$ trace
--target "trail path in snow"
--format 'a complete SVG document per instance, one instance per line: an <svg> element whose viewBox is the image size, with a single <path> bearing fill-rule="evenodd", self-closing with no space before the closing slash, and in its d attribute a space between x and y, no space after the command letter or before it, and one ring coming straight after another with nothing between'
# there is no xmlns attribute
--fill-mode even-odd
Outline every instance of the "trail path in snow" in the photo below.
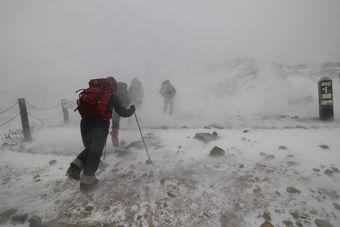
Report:
<svg viewBox="0 0 340 227"><path fill-rule="evenodd" d="M315 226L318 220L323 220L335 226L339 226L340 150L340 128L334 127L297 127L276 129L241 128L235 129L192 129L188 128L176 129L145 129L145 138L154 165L146 165L147 156L137 130L122 130L120 137L127 153L116 155L107 153L106 158L102 161L97 173L100 185L95 192L86 194L80 193L78 182L67 180L64 175L69 163L81 149L78 129L68 128L59 128L47 129L35 135L35 141L30 144L9 144L2 146L0 154L0 214L11 208L17 209L16 215L27 214L24 226L33 220L37 222L81 225L85 224L113 226L259 226L266 221L276 226ZM215 131L219 137L215 140L205 143L194 138L195 134L202 132L212 133ZM226 151L224 156L212 157L208 154L215 145ZM7 223L15 223L14 215ZM45 138L54 138L53 142Z"/></svg>

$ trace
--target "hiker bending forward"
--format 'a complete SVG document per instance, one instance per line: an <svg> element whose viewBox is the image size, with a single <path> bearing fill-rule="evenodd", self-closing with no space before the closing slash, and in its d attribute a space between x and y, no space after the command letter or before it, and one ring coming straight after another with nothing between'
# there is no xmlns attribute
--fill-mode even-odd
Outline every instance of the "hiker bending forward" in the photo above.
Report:
<svg viewBox="0 0 340 227"><path fill-rule="evenodd" d="M139 110L140 110L143 100L144 96L143 86L141 81L139 79L135 78L133 78L131 82L131 84L128 91L131 101L131 103L135 104L138 111Z"/></svg>
<svg viewBox="0 0 340 227"><path fill-rule="evenodd" d="M113 147L115 152L117 152L119 148L119 138L118 138L120 122L120 114L119 114L114 111L112 113L112 128L111 135ZM127 84L123 82L117 82L117 92L116 94L119 98L124 108L128 108L130 104L130 99L127 88Z"/></svg>
<svg viewBox="0 0 340 227"><path fill-rule="evenodd" d="M123 117L129 117L135 112L135 106L132 104L128 110L122 104L120 98L114 93L117 89L117 82L112 76L105 79L97 79L103 83L109 83L110 88L110 92L108 95L105 107L105 114L101 119L97 119L90 114L88 114L82 108L82 112L79 103L78 105L78 109L82 117L80 125L82 141L85 147L85 148L72 162L66 174L72 179L80 180L80 189L83 191L89 191L94 188L98 181L95 177L95 173L98 167L107 138L113 109L118 114ZM96 83L96 80L90 80L90 87L91 89L91 81L95 81L92 84ZM102 102L96 105L105 103L105 97ZM80 178L80 174L83 169L83 174ZM89 113L93 110L87 109Z"/></svg>
<svg viewBox="0 0 340 227"><path fill-rule="evenodd" d="M173 111L174 101L175 100L173 100L176 93L176 90L169 80L165 80L167 81L162 82L161 88L159 92L163 96L164 100L164 104L163 109L164 114L168 114L171 115Z"/></svg>

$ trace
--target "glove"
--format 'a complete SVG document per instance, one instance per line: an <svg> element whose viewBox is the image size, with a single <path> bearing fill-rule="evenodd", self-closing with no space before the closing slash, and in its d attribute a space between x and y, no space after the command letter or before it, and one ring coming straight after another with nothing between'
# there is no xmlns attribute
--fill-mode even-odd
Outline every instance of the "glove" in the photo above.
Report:
<svg viewBox="0 0 340 227"><path fill-rule="evenodd" d="M130 105L130 108L129 108L132 112L133 114L135 111L136 110L135 105Z"/></svg>

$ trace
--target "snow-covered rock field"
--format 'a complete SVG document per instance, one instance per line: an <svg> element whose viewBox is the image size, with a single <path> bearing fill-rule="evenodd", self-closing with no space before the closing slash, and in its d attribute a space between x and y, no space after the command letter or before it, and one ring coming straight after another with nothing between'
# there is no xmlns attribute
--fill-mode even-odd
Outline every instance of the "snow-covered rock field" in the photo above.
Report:
<svg viewBox="0 0 340 227"><path fill-rule="evenodd" d="M97 174L100 184L96 191L86 194L79 192L79 183L65 178L65 172L69 164L82 148L78 127L57 127L45 129L35 133L33 143L20 143L20 135L13 135L10 143L3 145L0 153L1 217L2 223L23 223L22 226L38 226L37 223L68 225L117 226L259 226L267 221L276 226L315 226L320 219L332 225L316 225L321 226L340 226L340 202L339 197L340 175L339 170L340 150L340 122L324 123L316 122L299 123L295 126L263 128L259 127L237 128L208 127L202 128L147 128L143 130L153 165L146 164L147 154L141 141L139 131L135 129L122 129L120 135L123 152L116 154L111 153L111 141L107 142L105 160L104 156ZM213 133L218 134L215 140L205 142L195 138L196 133ZM209 156L210 151L216 146L224 150L225 154L217 157ZM14 209L12 217L7 219L4 213Z"/></svg>

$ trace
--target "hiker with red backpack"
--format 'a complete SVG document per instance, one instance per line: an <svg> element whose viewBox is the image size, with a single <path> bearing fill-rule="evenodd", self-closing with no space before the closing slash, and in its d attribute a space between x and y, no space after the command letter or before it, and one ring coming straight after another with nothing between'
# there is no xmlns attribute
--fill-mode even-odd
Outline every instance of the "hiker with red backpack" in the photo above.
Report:
<svg viewBox="0 0 340 227"><path fill-rule="evenodd" d="M98 167L107 138L109 132L110 118L111 120L113 110L122 117L130 117L135 111L135 106L131 105L128 109L123 106L120 99L115 93L117 90L117 81L112 77L106 77L108 78L94 79L90 80L88 89L83 89L79 96L77 108L82 118L80 125L82 140L85 148L72 162L66 174L70 179L80 180L80 190L85 192L93 189L98 183L98 181L95 176L95 173ZM81 172L83 169L83 175L80 177Z"/></svg>

